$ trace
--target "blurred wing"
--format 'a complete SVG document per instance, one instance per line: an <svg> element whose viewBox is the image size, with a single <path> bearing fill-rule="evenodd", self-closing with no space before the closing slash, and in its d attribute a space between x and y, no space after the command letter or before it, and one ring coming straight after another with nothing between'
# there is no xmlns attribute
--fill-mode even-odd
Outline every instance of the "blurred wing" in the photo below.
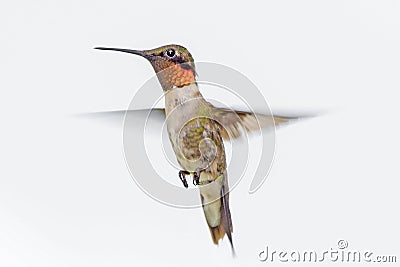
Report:
<svg viewBox="0 0 400 267"><path fill-rule="evenodd" d="M302 118L311 117L309 116L290 116L270 115L233 110L222 108L218 108L214 107L212 117L222 125L221 130L222 137L226 140L233 139L240 137L244 131L250 132L265 129L271 128L275 126L280 126ZM108 121L109 123L122 125L124 118L134 119L135 118L144 118L146 117L151 120L157 120L157 122L163 122L165 119L165 110L161 107L156 109L126 110L122 110L98 112L79 114L80 117L85 117L97 120ZM152 116L148 116L151 112Z"/></svg>
<svg viewBox="0 0 400 267"><path fill-rule="evenodd" d="M154 109L149 109L127 110L122 110L104 111L98 112L82 113L77 115L78 117L91 119L92 120L101 121L113 125L120 127L123 123L125 118L133 119L138 118L142 119L147 118L150 120L157 120L157 122L161 122L165 121L165 110L162 108L156 108ZM151 114L151 116L148 115Z"/></svg>
<svg viewBox="0 0 400 267"><path fill-rule="evenodd" d="M221 124L222 128L221 134L225 140L234 139L240 137L242 134L242 130L249 132L258 130L271 128L275 126L281 126L292 121L297 120L305 116L291 116L269 115L240 111L226 109L220 108L215 108L214 118Z"/></svg>

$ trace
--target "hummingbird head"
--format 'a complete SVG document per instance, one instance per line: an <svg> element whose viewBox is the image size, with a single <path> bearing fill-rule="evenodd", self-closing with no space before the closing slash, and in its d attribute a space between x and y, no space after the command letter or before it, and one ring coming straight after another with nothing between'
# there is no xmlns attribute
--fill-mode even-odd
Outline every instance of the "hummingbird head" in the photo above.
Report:
<svg viewBox="0 0 400 267"><path fill-rule="evenodd" d="M137 50L113 48L96 47L95 49L116 51L134 54L146 58L152 65L163 88L166 91L174 87L182 87L195 82L195 77L196 75L194 61L192 56L186 48L182 46L172 44L149 50Z"/></svg>

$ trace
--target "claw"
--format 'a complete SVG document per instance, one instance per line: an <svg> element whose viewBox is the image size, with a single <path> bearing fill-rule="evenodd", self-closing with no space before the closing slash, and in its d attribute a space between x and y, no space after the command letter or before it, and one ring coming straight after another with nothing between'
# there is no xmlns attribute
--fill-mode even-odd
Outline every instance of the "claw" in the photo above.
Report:
<svg viewBox="0 0 400 267"><path fill-rule="evenodd" d="M187 171L181 171L183 170L179 171L179 177L185 188L188 188L188 184L185 176L189 174L191 174Z"/></svg>
<svg viewBox="0 0 400 267"><path fill-rule="evenodd" d="M194 172L193 177L193 183L195 186L200 185L200 178L197 172Z"/></svg>

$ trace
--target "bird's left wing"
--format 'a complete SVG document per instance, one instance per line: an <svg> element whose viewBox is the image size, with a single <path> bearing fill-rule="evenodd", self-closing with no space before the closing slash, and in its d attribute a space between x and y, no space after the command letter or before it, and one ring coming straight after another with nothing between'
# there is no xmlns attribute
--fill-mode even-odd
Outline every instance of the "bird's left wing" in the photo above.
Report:
<svg viewBox="0 0 400 267"><path fill-rule="evenodd" d="M250 132L265 129L270 129L276 126L281 126L285 124L305 117L306 116L291 116L269 115L264 114L254 113L243 111L232 110L221 108L215 108L213 115L214 119L218 121L221 126L222 132L221 130L222 137L226 140L234 139L240 137L244 131Z"/></svg>
<svg viewBox="0 0 400 267"><path fill-rule="evenodd" d="M250 132L259 130L260 129L271 129L274 127L283 125L299 119L305 118L311 116L291 116L271 115L234 110L223 108L213 107L211 114L211 117L221 125L221 133L224 139L227 140L234 139L240 137L244 131ZM80 117L85 117L94 119L107 121L115 124L122 125L124 118L134 119L136 117L141 117L145 116L149 119L153 120L155 119L160 122L165 121L165 111L162 107L155 109L125 110L107 111L79 114ZM148 116L151 112L152 116Z"/></svg>

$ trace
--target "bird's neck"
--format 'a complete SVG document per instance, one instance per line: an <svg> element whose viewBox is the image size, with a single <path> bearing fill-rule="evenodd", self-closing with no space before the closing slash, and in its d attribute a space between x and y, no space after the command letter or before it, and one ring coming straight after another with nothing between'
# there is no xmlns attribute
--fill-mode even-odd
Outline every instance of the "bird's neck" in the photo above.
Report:
<svg viewBox="0 0 400 267"><path fill-rule="evenodd" d="M159 69L158 65L153 66L157 74L158 79L164 91L168 91L175 87L184 87L193 83L196 83L195 77L195 73L194 69L182 67L184 66L180 64L173 64L167 68Z"/></svg>
<svg viewBox="0 0 400 267"><path fill-rule="evenodd" d="M164 95L165 97L165 110L168 115L174 108L186 106L189 107L194 107L199 106L199 104L207 103L200 92L197 83L194 82L188 85L181 87L173 87L170 89L165 91Z"/></svg>

